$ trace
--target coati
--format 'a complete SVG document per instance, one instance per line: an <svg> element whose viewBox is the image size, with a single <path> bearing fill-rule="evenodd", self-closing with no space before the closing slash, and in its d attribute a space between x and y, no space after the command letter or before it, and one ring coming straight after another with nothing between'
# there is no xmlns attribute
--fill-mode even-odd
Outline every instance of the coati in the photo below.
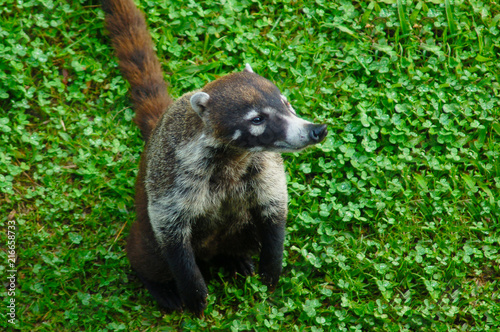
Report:
<svg viewBox="0 0 500 332"><path fill-rule="evenodd" d="M299 118L291 105L272 82L256 74L247 63L243 71L227 75L209 83L202 89L184 94L175 102L169 97L159 62L153 48L143 14L138 10L132 0L102 0L102 7L106 14L106 25L118 58L121 70L131 86L131 96L136 113L135 120L142 133L146 146L141 158L136 187L136 204L137 220L132 226L126 249L132 267L146 287L161 306L169 310L180 310L184 307L197 315L202 315L206 306L207 288L199 266L221 261L228 268L245 276L254 274L252 255L259 254L259 273L264 283L274 290L282 269L283 245L287 212L287 188L281 152L293 152L322 141L328 133L325 124L314 124Z"/></svg>

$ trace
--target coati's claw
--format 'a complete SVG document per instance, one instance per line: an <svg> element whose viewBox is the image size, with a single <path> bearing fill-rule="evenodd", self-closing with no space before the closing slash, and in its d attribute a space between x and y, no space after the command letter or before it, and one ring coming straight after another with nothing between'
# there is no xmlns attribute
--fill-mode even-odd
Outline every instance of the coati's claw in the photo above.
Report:
<svg viewBox="0 0 500 332"><path fill-rule="evenodd" d="M223 267L225 270L235 277L239 274L245 277L250 276L254 274L255 268L252 258L249 256L236 256L236 257L225 255L220 255L215 258L211 261L214 265Z"/></svg>
<svg viewBox="0 0 500 332"><path fill-rule="evenodd" d="M236 261L237 265L235 267L235 272L240 274L246 277L248 276L252 276L254 273L255 269L253 261L250 257L242 257Z"/></svg>
<svg viewBox="0 0 500 332"><path fill-rule="evenodd" d="M251 276L255 273L254 272L255 268L252 260L251 257L234 257L236 258L232 258L232 262L227 265L230 271L236 278L238 273L244 277Z"/></svg>
<svg viewBox="0 0 500 332"><path fill-rule="evenodd" d="M207 305L207 290L203 291L193 290L195 291L187 292L183 298L184 304L187 309L198 317L202 317L205 309Z"/></svg>
<svg viewBox="0 0 500 332"><path fill-rule="evenodd" d="M182 302L178 294L170 294L170 296L168 297L164 297L160 300L158 300L159 304L168 311L181 311L182 309Z"/></svg>
<svg viewBox="0 0 500 332"><path fill-rule="evenodd" d="M146 287L150 292L161 307L168 311L177 311L182 310L182 301L178 292L174 280L164 283L156 282L149 280L145 278L139 273L137 274Z"/></svg>
<svg viewBox="0 0 500 332"><path fill-rule="evenodd" d="M276 289L277 282L279 277L272 277L264 273L261 273L260 276L262 280L262 283L268 286L269 291L274 291L275 287Z"/></svg>
<svg viewBox="0 0 500 332"><path fill-rule="evenodd" d="M281 266L275 267L277 266L270 265L272 266L266 265L262 266L260 266L259 273L260 276L263 283L267 286L270 291L274 291L278 283L280 274L281 274Z"/></svg>

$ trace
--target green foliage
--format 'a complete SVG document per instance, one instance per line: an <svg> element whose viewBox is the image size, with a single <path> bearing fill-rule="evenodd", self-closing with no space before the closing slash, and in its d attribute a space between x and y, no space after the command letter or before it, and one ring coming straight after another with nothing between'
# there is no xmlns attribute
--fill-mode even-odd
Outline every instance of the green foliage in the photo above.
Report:
<svg viewBox="0 0 500 332"><path fill-rule="evenodd" d="M290 209L283 276L275 292L270 294L257 277L233 280L223 273L209 283L208 307L202 320L185 313L163 314L131 272L123 250L129 225L134 220L133 185L143 144L134 125L127 90L103 27L103 13L96 2L76 1L60 3L52 0L0 0L0 219L2 247L6 242L7 221L14 219L17 225L17 327L32 331L75 330L106 331L110 330L333 331L483 331L500 329L499 281L500 269L500 111L500 6L494 1L420 1L390 0L366 2L273 0L138 1L145 13L174 97L201 86L223 74L242 69L245 62L251 63L256 72L276 82L302 116L329 124L327 141L300 153L284 155L289 181ZM0 252L1 275L7 271L7 252ZM4 318L0 326L10 327Z"/></svg>

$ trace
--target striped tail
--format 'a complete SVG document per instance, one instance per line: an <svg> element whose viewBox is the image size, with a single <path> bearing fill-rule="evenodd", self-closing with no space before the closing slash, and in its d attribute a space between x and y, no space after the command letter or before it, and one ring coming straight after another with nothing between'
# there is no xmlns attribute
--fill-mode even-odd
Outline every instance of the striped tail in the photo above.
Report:
<svg viewBox="0 0 500 332"><path fill-rule="evenodd" d="M106 25L119 62L120 68L124 76L129 82L131 86L130 91L136 114L134 121L141 130L144 140L148 140L151 133L165 111L173 102L167 91L167 85L163 77L161 66L154 50L150 34L147 27L143 13L138 9L132 0L102 0L102 7L106 15Z"/></svg>

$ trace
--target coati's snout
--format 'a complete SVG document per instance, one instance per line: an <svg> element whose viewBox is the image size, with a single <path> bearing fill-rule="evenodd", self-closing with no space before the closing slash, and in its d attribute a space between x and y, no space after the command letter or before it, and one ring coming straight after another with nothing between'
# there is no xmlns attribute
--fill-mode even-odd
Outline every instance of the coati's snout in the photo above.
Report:
<svg viewBox="0 0 500 332"><path fill-rule="evenodd" d="M281 139L277 140L274 144L281 152L291 152L300 150L308 146L319 143L324 140L328 133L326 124L315 124L301 119L294 114L291 116L285 118L284 133Z"/></svg>
<svg viewBox="0 0 500 332"><path fill-rule="evenodd" d="M327 134L328 133L326 124L311 124L309 130L309 135L310 139L314 142L313 144L323 141Z"/></svg>

